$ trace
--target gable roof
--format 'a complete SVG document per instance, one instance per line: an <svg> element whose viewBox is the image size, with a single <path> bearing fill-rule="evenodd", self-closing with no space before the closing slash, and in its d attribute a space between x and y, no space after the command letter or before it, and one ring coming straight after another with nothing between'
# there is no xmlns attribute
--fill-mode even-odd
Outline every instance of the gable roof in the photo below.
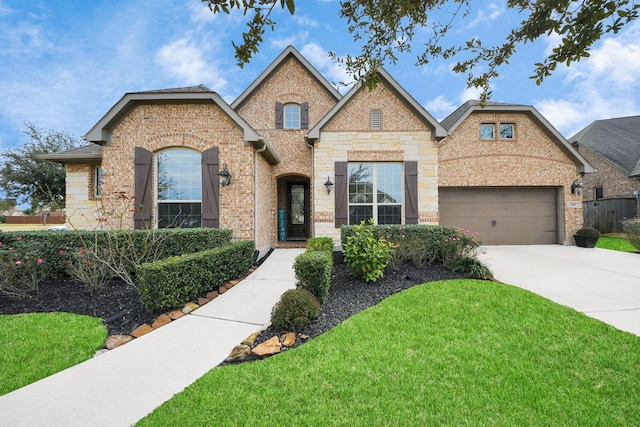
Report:
<svg viewBox="0 0 640 427"><path fill-rule="evenodd" d="M280 66L284 63L287 58L292 57L299 61L306 70L317 80L319 84L325 88L327 92L337 100L341 99L341 96L337 89L330 84L323 75L318 72L293 46L289 45L242 93L230 106L235 110L240 107Z"/></svg>
<svg viewBox="0 0 640 427"><path fill-rule="evenodd" d="M468 100L441 122L450 134L470 115L475 112L510 113L525 113L544 130L545 130L552 140L567 156L573 160L577 167L578 173L593 173L593 168L587 161L545 118L533 106L507 103L493 102L486 102L485 106L481 106L479 100Z"/></svg>
<svg viewBox="0 0 640 427"><path fill-rule="evenodd" d="M88 145L60 152L40 155L38 157L45 160L53 161L65 164L78 163L100 164L102 159L102 146L94 143Z"/></svg>
<svg viewBox="0 0 640 427"><path fill-rule="evenodd" d="M203 85L197 86L127 93L101 118L83 138L87 141L102 145L107 145L111 143L111 132L127 115L134 107L141 104L160 103L210 102L215 104L225 112L243 131L244 141L251 144L257 149L265 148L261 153L268 162L274 165L280 163L280 158L270 145L215 92Z"/></svg>
<svg viewBox="0 0 640 427"><path fill-rule="evenodd" d="M630 177L640 177L640 116L632 116L628 117L616 118L595 121L568 139L572 143L576 143L584 146L607 160L617 167Z"/></svg>
<svg viewBox="0 0 640 427"><path fill-rule="evenodd" d="M383 67L378 68L378 74L381 80L385 82L408 107L412 110L427 124L433 129L434 137L438 139L443 138L447 135L447 130L395 80ZM354 96L358 91L362 90L362 81L358 81L344 96L308 133L306 137L311 140L317 140L320 136L320 131Z"/></svg>

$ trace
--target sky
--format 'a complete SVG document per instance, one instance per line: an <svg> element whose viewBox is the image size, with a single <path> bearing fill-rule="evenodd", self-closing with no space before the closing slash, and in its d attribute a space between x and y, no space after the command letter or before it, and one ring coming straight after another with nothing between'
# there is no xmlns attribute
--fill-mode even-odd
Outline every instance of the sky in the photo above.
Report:
<svg viewBox="0 0 640 427"><path fill-rule="evenodd" d="M80 139L125 93L204 84L230 103L289 45L293 45L329 81L336 84L350 81L344 70L329 58L329 50L340 56L359 54L358 47L349 33L346 20L339 18L339 0L298 0L294 17L279 9L273 16L278 23L274 32L268 28L258 55L241 70L236 63L232 41L241 42L246 19L241 13L214 15L201 0L82 0L48 1L0 0L0 150L12 149L28 141L23 132L27 122L40 128L66 132ZM640 115L640 22L636 22L614 36L604 37L592 49L590 57L568 67L561 66L538 87L531 78L535 63L542 62L558 40L552 36L520 47L508 65L500 69L501 76L493 82L492 101L534 105L567 139L596 119ZM479 91L466 88L465 76L452 72L453 62L433 61L424 66L415 66L416 56L428 33L417 31L413 52L400 56L396 64L386 64L385 69L422 105L438 120L442 120L468 99L477 99ZM524 17L506 9L506 1L474 1L469 16L455 19L453 29L445 40L446 44L459 43L472 37L497 42Z"/></svg>

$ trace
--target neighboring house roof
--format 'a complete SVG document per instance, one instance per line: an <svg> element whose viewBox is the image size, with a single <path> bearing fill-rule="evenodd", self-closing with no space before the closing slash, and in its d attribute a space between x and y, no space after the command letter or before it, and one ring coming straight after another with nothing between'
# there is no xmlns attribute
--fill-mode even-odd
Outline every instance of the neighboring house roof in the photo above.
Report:
<svg viewBox="0 0 640 427"><path fill-rule="evenodd" d="M453 132L468 116L474 112L509 113L519 112L528 114L541 128L545 130L550 137L563 152L573 160L577 167L578 173L594 173L593 167L588 162L534 107L529 105L524 105L494 102L488 102L482 107L479 100L469 100L457 109L441 122L442 126L448 129L449 134Z"/></svg>
<svg viewBox="0 0 640 427"><path fill-rule="evenodd" d="M231 105L234 110L237 110L263 83L267 81L270 76L287 58L292 57L299 61L307 70L327 91L331 95L338 101L341 97L337 89L332 86L330 82L311 65L294 47L290 45L275 59Z"/></svg>
<svg viewBox="0 0 640 427"><path fill-rule="evenodd" d="M39 155L39 158L66 164L69 163L93 163L97 164L101 163L102 157L102 146L95 144L89 144L89 145L61 152Z"/></svg>
<svg viewBox="0 0 640 427"><path fill-rule="evenodd" d="M568 139L572 143L576 143L584 146L607 160L630 177L640 177L640 116L616 118L595 121Z"/></svg>
<svg viewBox="0 0 640 427"><path fill-rule="evenodd" d="M274 165L280 163L280 158L267 141L262 137L231 108L219 95L203 85L198 86L127 93L112 107L84 137L87 141L102 145L108 145L111 141L111 132L124 117L137 105L144 103L205 102L212 102L222 109L243 131L245 142L252 144L257 149L261 149L262 156L270 163Z"/></svg>
<svg viewBox="0 0 640 427"><path fill-rule="evenodd" d="M421 105L384 69L381 66L378 70L378 74L381 80L388 84L391 89L395 91L398 97L423 120L426 124L432 128L436 139L444 138L447 134L446 129ZM359 80L343 98L306 134L308 139L313 140L319 139L321 130L350 100L363 86L362 80Z"/></svg>

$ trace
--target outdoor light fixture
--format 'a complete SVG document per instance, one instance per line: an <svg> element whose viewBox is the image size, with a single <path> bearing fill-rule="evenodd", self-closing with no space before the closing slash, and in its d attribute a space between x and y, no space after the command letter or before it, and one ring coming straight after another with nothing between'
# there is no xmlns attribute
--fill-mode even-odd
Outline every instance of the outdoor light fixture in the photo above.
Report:
<svg viewBox="0 0 640 427"><path fill-rule="evenodd" d="M571 185L571 193L577 195L581 195L582 193L583 186L577 178Z"/></svg>
<svg viewBox="0 0 640 427"><path fill-rule="evenodd" d="M223 169L222 171L218 173L219 179L220 184L224 187L228 186L230 184L232 175L231 174L228 170L227 167L227 163L223 164Z"/></svg>
<svg viewBox="0 0 640 427"><path fill-rule="evenodd" d="M331 190L331 189L333 186L334 185L333 182L332 183L329 177L328 177L326 182L324 184L326 188L327 192L327 194L330 194Z"/></svg>

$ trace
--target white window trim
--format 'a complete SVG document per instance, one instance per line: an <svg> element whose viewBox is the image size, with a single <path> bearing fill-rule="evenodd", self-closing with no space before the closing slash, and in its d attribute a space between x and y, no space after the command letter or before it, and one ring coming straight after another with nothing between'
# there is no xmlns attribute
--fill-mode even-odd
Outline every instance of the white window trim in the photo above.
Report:
<svg viewBox="0 0 640 427"><path fill-rule="evenodd" d="M376 162L354 161L352 162L348 162L347 171L347 176L349 173L349 166L353 164L369 164L373 165L372 188L372 203L352 203L349 199L349 188L347 188L347 222L351 225L350 210L350 206L372 206L372 215L375 224L379 224L378 217L378 206L395 206L400 205L401 210L400 215L401 219L400 224L405 224L405 199L404 195L405 191L404 184L404 162ZM400 203L386 203L377 201L377 189L378 169L376 165L386 163L398 164L401 166L400 175ZM349 186L348 181L346 186Z"/></svg>
<svg viewBox="0 0 640 427"><path fill-rule="evenodd" d="M513 123L500 123L498 129L498 135L501 140L514 140L515 138L515 124ZM511 128L511 137L503 137L502 134L502 126L510 126Z"/></svg>
<svg viewBox="0 0 640 427"><path fill-rule="evenodd" d="M479 128L478 130L480 139L483 140L493 140L497 138L495 138L496 132L496 124L494 123L481 123ZM492 130L492 136L488 138L483 136L482 132L482 128L485 126L491 126Z"/></svg>
<svg viewBox="0 0 640 427"><path fill-rule="evenodd" d="M300 104L292 103L288 103L283 105L283 129L300 129L301 127L301 106ZM297 126L288 126L287 119L287 107L291 107L289 106L296 106L298 111Z"/></svg>

